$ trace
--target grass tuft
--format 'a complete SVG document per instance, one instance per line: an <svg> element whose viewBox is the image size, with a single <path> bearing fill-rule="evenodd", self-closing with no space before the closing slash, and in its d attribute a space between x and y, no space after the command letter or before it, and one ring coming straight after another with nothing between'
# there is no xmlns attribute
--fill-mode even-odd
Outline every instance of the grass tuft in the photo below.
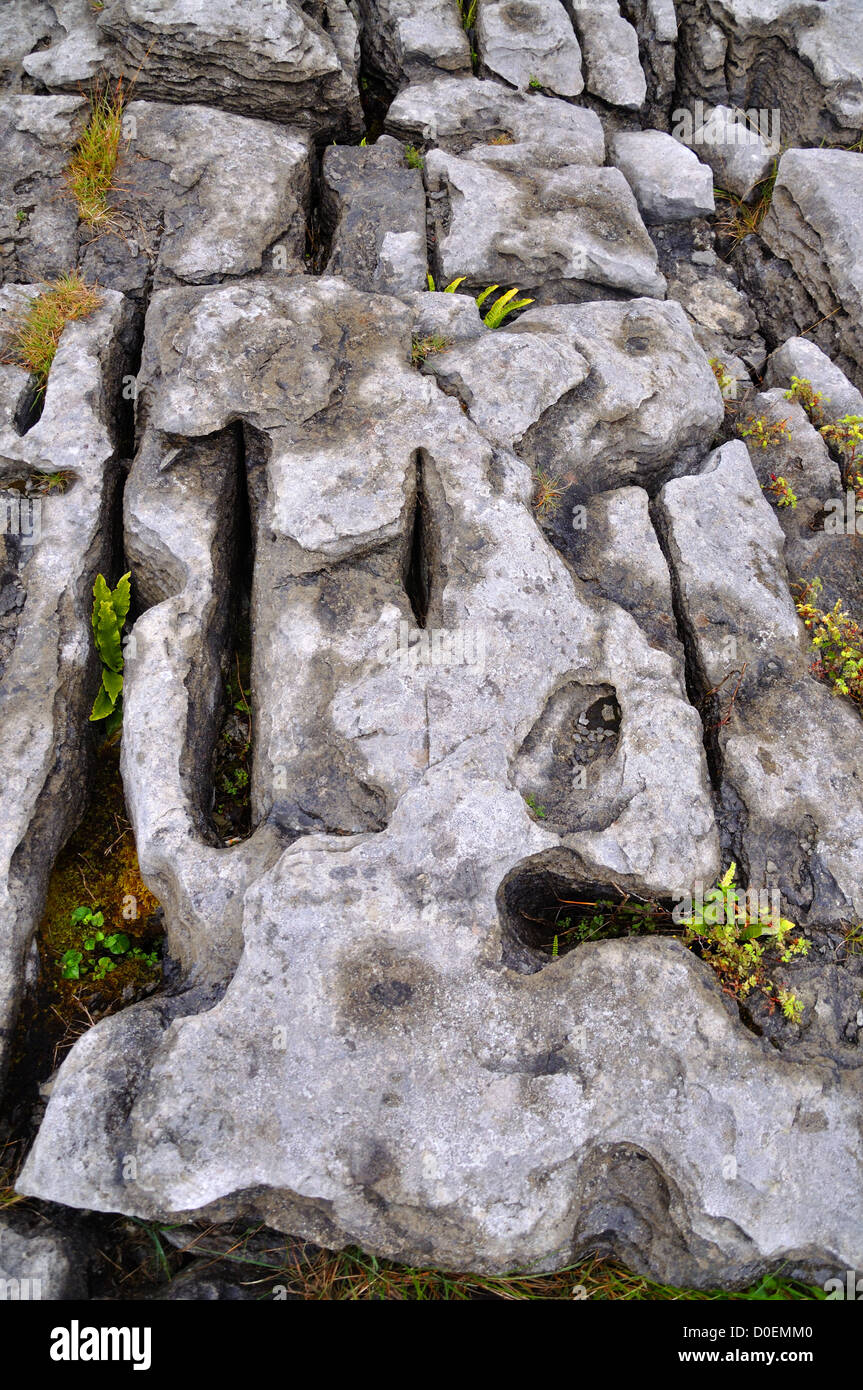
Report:
<svg viewBox="0 0 863 1390"><path fill-rule="evenodd" d="M96 287L86 284L77 270L62 276L47 286L45 291L31 300L11 329L11 339L6 360L28 369L38 377L39 392L44 390L63 330L67 323L88 317L102 304L102 298Z"/></svg>
<svg viewBox="0 0 863 1390"><path fill-rule="evenodd" d="M95 86L91 94L91 116L74 152L66 173L69 190L76 201L81 219L97 232L108 230L116 225L116 213L109 203L121 141L124 97L121 79L113 90L107 85Z"/></svg>

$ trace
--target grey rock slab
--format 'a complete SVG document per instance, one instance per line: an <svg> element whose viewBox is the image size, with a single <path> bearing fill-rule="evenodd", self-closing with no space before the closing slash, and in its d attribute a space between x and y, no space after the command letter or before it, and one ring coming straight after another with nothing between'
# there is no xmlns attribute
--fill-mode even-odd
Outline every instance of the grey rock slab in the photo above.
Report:
<svg viewBox="0 0 863 1390"><path fill-rule="evenodd" d="M598 302L580 306L561 305L528 309L508 332L512 338L524 338L526 361L530 361L532 336L537 333L559 335L589 363L590 371L585 381L550 406L520 440L519 453L535 467L577 484L586 496L605 488L637 483L649 488L698 462L709 449L725 417L722 398L709 362L695 341L683 310L677 303L640 299L627 302Z"/></svg>
<svg viewBox="0 0 863 1390"><path fill-rule="evenodd" d="M763 114L777 145L788 146L828 143L853 143L863 131L863 46L856 0L681 0L677 7L680 24L678 101L680 108L698 98ZM768 49L771 56L768 64L763 57Z"/></svg>
<svg viewBox="0 0 863 1390"><path fill-rule="evenodd" d="M545 282L587 281L639 294L663 295L666 282L656 267L656 253L640 217L634 197L620 171L571 165L558 169L517 172L493 168L475 159L463 158L435 149L426 156L426 175L435 227L438 270L445 283L464 274L469 286L484 287L493 282L532 288Z"/></svg>
<svg viewBox="0 0 863 1390"><path fill-rule="evenodd" d="M360 289L382 293L401 294L425 288L427 271L425 191L419 170L407 166L403 144L384 134L371 147L329 146L323 154L323 213L333 231L325 274L340 275Z"/></svg>
<svg viewBox="0 0 863 1390"><path fill-rule="evenodd" d="M9 93L18 92L26 88L22 62L33 50L57 34L54 7L45 0L8 0L0 9L0 88Z"/></svg>
<svg viewBox="0 0 863 1390"><path fill-rule="evenodd" d="M640 61L638 35L635 29L621 14L618 0L564 0L565 6L572 19L581 45L587 91L609 105L635 110L642 106L647 95L647 83Z"/></svg>
<svg viewBox="0 0 863 1390"><path fill-rule="evenodd" d="M746 200L751 200L757 188L770 174L774 159L779 155L779 148L772 143L768 144L762 136L757 123L750 125L742 112L721 104L708 110L703 121L693 128L692 137L698 157L712 169L716 185Z"/></svg>
<svg viewBox="0 0 863 1390"><path fill-rule="evenodd" d="M844 350L863 372L863 183L863 155L843 150L814 149L807 150L791 149L781 157L770 207L760 231L771 252L787 261L823 315L836 315L836 333Z"/></svg>
<svg viewBox="0 0 863 1390"><path fill-rule="evenodd" d="M52 0L50 8L54 16L49 47L31 50L22 59L21 66L32 82L42 84L50 91L80 91L83 85L92 81L107 65L109 47L101 37L96 23L97 13L90 0Z"/></svg>
<svg viewBox="0 0 863 1390"><path fill-rule="evenodd" d="M845 375L816 344L807 338L796 336L788 339L768 357L763 381L766 386L790 389L792 377L810 381L814 391L821 393L821 408L826 419L835 421L846 415L863 415L863 394L855 388Z"/></svg>
<svg viewBox="0 0 863 1390"><path fill-rule="evenodd" d="M0 1217L0 1299L5 1302L56 1301L87 1298L87 1257L79 1243L49 1226L22 1221L12 1212Z"/></svg>
<svg viewBox="0 0 863 1390"><path fill-rule="evenodd" d="M85 126L89 110L87 102L79 96L16 96L0 97L0 272L4 281L32 282L55 278L76 266L78 213L64 176L73 148Z"/></svg>
<svg viewBox="0 0 863 1390"><path fill-rule="evenodd" d="M412 336L421 340L434 335L453 343L475 338L489 331L485 326L480 316L480 311L473 297L465 294L426 291L401 296L414 312Z"/></svg>
<svg viewBox="0 0 863 1390"><path fill-rule="evenodd" d="M714 213L713 176L711 169L700 161L695 153L659 130L618 132L612 136L609 145L610 160L622 171L633 190L640 210L646 222L655 223L688 219Z"/></svg>
<svg viewBox="0 0 863 1390"><path fill-rule="evenodd" d="M674 0L621 0L621 14L636 30L639 46L639 54L646 81L645 118L648 123L662 130L668 126L676 83L675 72L678 28Z"/></svg>
<svg viewBox="0 0 863 1390"><path fill-rule="evenodd" d="M863 727L855 708L811 676L812 651L790 593L783 552L784 535L760 487L744 443L736 440L710 455L701 474L669 481L659 496L669 555L704 691L722 689L715 702L720 771L726 830L733 857L746 866L749 886L779 888L787 915L798 921L838 923L859 918L863 902Z"/></svg>
<svg viewBox="0 0 863 1390"><path fill-rule="evenodd" d="M602 124L594 112L553 97L515 91L500 82L465 76L460 78L439 76L411 83L398 94L387 112L386 129L393 135L506 166L556 168L572 164L602 165L606 154Z"/></svg>
<svg viewBox="0 0 863 1390"><path fill-rule="evenodd" d="M584 88L581 65L581 51L571 23L559 0L479 0L476 19L477 41L482 65L493 75L502 79L521 92L533 84L565 98L578 96Z"/></svg>
<svg viewBox="0 0 863 1390"><path fill-rule="evenodd" d="M359 0L359 10L362 17L364 40L371 64L396 88L401 87L406 80L423 76L436 69L446 72L471 72L470 44L463 28L456 0Z"/></svg>
<svg viewBox="0 0 863 1390"><path fill-rule="evenodd" d="M425 786L406 797L384 834L347 841L301 839L246 898L247 940L243 960L223 1000L208 1011L164 1026L152 1005L103 1021L77 1044L59 1076L19 1189L149 1218L200 1212L219 1220L239 1211L333 1248L355 1241L371 1252L405 1261L494 1272L561 1267L597 1245L656 1277L700 1287L745 1280L778 1263L857 1267L863 1233L858 1182L860 1071L790 1063L740 1026L707 968L678 943L650 939L586 946L532 976L494 968L500 937L495 894L509 865L548 836L524 819L520 797L500 798L495 777L468 769L472 754L491 774L497 767L481 743L432 771ZM137 1181L119 1180L118 1149L136 1157ZM449 824L458 835L460 855L454 859Z"/></svg>
<svg viewBox="0 0 863 1390"><path fill-rule="evenodd" d="M361 116L353 45L346 43L346 28L355 24L344 0L328 0L320 14L333 25L331 34L295 0L274 6L269 0L247 0L240 6L229 0L108 0L98 17L99 31L112 43L112 70L129 83L134 77L136 97L174 103L195 102L247 115L296 124L319 132L348 134L361 128Z"/></svg>
<svg viewBox="0 0 863 1390"><path fill-rule="evenodd" d="M92 588L97 572L108 573L113 555L110 524L119 478L114 432L120 378L128 345L129 310L121 295L105 290L102 306L87 318L66 326L53 362L40 419L22 436L13 423L0 430L0 485L4 504L3 567L5 592L16 587L20 594L19 619L0 679L0 716L4 733L0 764L0 787L7 808L0 837L0 1065L2 1071L23 987L26 956L41 915L52 862L81 815L86 764L85 730L97 683L91 631ZM62 472L68 475L67 490L29 499L12 487L43 473ZM22 290L13 285L0 293L20 300Z"/></svg>
<svg viewBox="0 0 863 1390"><path fill-rule="evenodd" d="M450 394L457 395L480 430L494 443L512 447L552 404L584 381L590 369L588 363L563 333L536 331L525 333L510 333L501 328L427 359L426 367ZM503 392L500 385L508 381L518 381L518 391Z"/></svg>
<svg viewBox="0 0 863 1390"><path fill-rule="evenodd" d="M84 241L82 264L88 278L140 295L150 283L157 289L180 282L205 283L275 268L292 274L303 268L311 178L311 141L308 133L198 105L178 106L157 102L133 101L124 109L124 142L117 170L117 230Z"/></svg>

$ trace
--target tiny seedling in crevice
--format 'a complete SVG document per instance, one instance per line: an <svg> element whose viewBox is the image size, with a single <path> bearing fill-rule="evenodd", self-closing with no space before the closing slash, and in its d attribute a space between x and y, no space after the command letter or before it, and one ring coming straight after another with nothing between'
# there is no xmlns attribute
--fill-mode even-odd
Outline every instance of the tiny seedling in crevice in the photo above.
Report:
<svg viewBox="0 0 863 1390"><path fill-rule="evenodd" d="M527 805L537 818L542 819L547 819L547 811L542 806L538 804L534 794L527 794L524 798Z"/></svg>
<svg viewBox="0 0 863 1390"><path fill-rule="evenodd" d="M405 146L404 154L406 162L410 168L422 171L424 167L424 159L421 151L415 145L409 144Z"/></svg>
<svg viewBox="0 0 863 1390"><path fill-rule="evenodd" d="M28 369L37 377L39 394L44 391L63 330L67 323L86 318L101 306L102 299L97 287L86 284L77 269L49 284L43 292L31 299L11 324L3 360Z"/></svg>
<svg viewBox="0 0 863 1390"><path fill-rule="evenodd" d="M93 591L94 600L91 620L95 643L102 665L102 679L90 717L91 721L107 720L106 731L110 738L122 724L122 713L120 702L122 694L124 661L121 636L130 605L130 573L126 572L112 591L101 574L97 576Z"/></svg>
<svg viewBox="0 0 863 1390"><path fill-rule="evenodd" d="M547 473L539 467L534 474L534 487L533 504L536 511L539 515L551 516L556 511L565 490L559 477Z"/></svg>
<svg viewBox="0 0 863 1390"><path fill-rule="evenodd" d="M411 357L411 364L416 367L420 367L427 357L446 351L452 345L450 340L438 334L432 334L422 338L414 336L412 340Z"/></svg>

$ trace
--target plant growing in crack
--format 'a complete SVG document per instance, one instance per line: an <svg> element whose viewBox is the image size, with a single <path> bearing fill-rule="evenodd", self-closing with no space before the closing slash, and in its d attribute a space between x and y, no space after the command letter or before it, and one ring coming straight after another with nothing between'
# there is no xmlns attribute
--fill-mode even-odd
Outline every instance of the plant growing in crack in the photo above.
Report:
<svg viewBox="0 0 863 1390"><path fill-rule="evenodd" d="M68 323L86 318L101 306L102 298L96 287L87 284L76 269L48 284L43 292L32 298L11 324L8 341L2 360L26 368L37 377L37 395L44 392L62 333Z"/></svg>
<svg viewBox="0 0 863 1390"><path fill-rule="evenodd" d="M97 233L117 229L118 215L109 200L115 185L115 175L122 135L124 93L121 78L112 91L107 83L96 83L91 91L89 120L73 152L66 174L68 188L77 205L81 219Z"/></svg>
<svg viewBox="0 0 863 1390"><path fill-rule="evenodd" d="M535 302L532 298L514 299L519 292L518 288L514 287L497 297L485 314L483 321L486 327L493 330L499 327L508 315ZM481 309L487 298L500 287L496 284L487 287L476 298L477 306Z"/></svg>
<svg viewBox="0 0 863 1390"><path fill-rule="evenodd" d="M827 422L822 404L830 398L825 398L822 392L814 390L809 380L792 375L790 389L784 392L785 398L802 406L813 425L819 429Z"/></svg>
<svg viewBox="0 0 863 1390"><path fill-rule="evenodd" d="M102 666L101 683L90 716L91 721L107 720L106 731L110 738L122 724L121 698L122 694L124 660L121 639L122 631L130 605L130 572L126 572L112 591L101 574L97 576L93 591L94 599L91 621L95 644Z"/></svg>
<svg viewBox="0 0 863 1390"><path fill-rule="evenodd" d="M555 513L565 490L562 484L562 480L556 475L549 474L541 468L537 468L534 474L534 485L533 504L537 514L549 516Z"/></svg>
<svg viewBox="0 0 863 1390"><path fill-rule="evenodd" d="M413 336L412 340L411 355L411 364L416 367L421 366L429 356L435 355L445 351L451 346L452 341L438 334L431 334L424 337Z"/></svg>
<svg viewBox="0 0 863 1390"><path fill-rule="evenodd" d="M67 949L60 958L61 975L64 980L79 980L84 974L96 981L100 981L116 969L119 958L138 961L148 968L156 968L159 958L159 948L148 951L133 945L129 936L124 932L104 932L105 920L102 911L79 905L71 914L71 923L82 928L81 949L73 948Z"/></svg>
<svg viewBox="0 0 863 1390"><path fill-rule="evenodd" d="M406 162L410 168L422 171L424 168L424 158L420 149L411 144L406 144L404 152Z"/></svg>
<svg viewBox="0 0 863 1390"><path fill-rule="evenodd" d="M823 590L823 582L818 576L799 587L795 599L796 608L809 634L817 655L811 669L815 677L831 685L836 692L851 699L863 714L863 629L843 608L840 599L829 612L821 609L816 601Z"/></svg>
<svg viewBox="0 0 863 1390"><path fill-rule="evenodd" d="M537 818L542 820L547 819L547 811L538 803L534 794L528 794L523 798L529 808Z"/></svg>
<svg viewBox="0 0 863 1390"><path fill-rule="evenodd" d="M749 416L745 422L740 422L737 427L738 434L748 442L750 446L764 450L775 447L788 440L791 435L791 428L788 420L769 421L763 416L759 417Z"/></svg>
<svg viewBox="0 0 863 1390"><path fill-rule="evenodd" d="M778 507L789 507L796 510L798 499L787 480L783 476L770 473L769 482L761 486L772 495Z"/></svg>

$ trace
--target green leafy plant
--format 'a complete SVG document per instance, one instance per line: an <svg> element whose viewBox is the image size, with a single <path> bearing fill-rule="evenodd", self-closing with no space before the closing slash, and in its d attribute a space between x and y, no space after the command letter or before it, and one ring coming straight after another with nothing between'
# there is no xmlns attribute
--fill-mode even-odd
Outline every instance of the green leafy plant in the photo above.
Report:
<svg viewBox="0 0 863 1390"><path fill-rule="evenodd" d="M411 357L411 365L419 366L430 356L446 351L452 345L450 340L438 334L432 334L422 338L414 336L412 340Z"/></svg>
<svg viewBox="0 0 863 1390"><path fill-rule="evenodd" d="M820 429L826 422L823 406L824 401L830 399L824 397L822 392L814 390L809 380L792 375L790 389L785 392L785 398L802 406L813 425Z"/></svg>
<svg viewBox="0 0 863 1390"><path fill-rule="evenodd" d="M769 482L763 485L764 489L772 494L778 506L796 508L799 500L790 485L783 476L771 473Z"/></svg>
<svg viewBox="0 0 863 1390"><path fill-rule="evenodd" d="M796 607L818 655L810 668L816 677L827 682L839 693L849 698L863 711L863 633L860 626L843 608L839 599L831 611L821 610L816 601L823 589L823 581L816 577L799 588L795 601Z"/></svg>
<svg viewBox="0 0 863 1390"><path fill-rule="evenodd" d="M421 170L424 168L424 159L420 150L412 144L405 145L405 158L409 167Z"/></svg>
<svg viewBox="0 0 863 1390"><path fill-rule="evenodd" d="M547 813L545 809L537 803L535 796L533 794L529 794L524 797L525 802L534 814L540 819L547 819Z"/></svg>
<svg viewBox="0 0 863 1390"><path fill-rule="evenodd" d="M531 76L529 80L529 87L533 90L541 90L543 85L541 81L534 76Z"/></svg>
<svg viewBox="0 0 863 1390"><path fill-rule="evenodd" d="M787 419L774 422L767 421L765 417L749 416L745 422L740 422L737 427L738 434L749 442L753 447L765 449L777 446L789 438L791 434L790 424Z"/></svg>
<svg viewBox="0 0 863 1390"><path fill-rule="evenodd" d="M102 665L102 679L90 717L90 721L109 720L107 728L110 735L119 726L122 717L119 705L123 686L123 671L124 661L121 640L121 635L130 604L130 573L126 572L112 591L101 574L97 576L93 591L94 600L91 620L95 643Z"/></svg>
<svg viewBox="0 0 863 1390"><path fill-rule="evenodd" d="M863 415L846 415L837 421L822 426L820 432L827 442L835 447L841 456L843 465L843 481L846 487L854 491L858 497L863 498Z"/></svg>
<svg viewBox="0 0 863 1390"><path fill-rule="evenodd" d="M439 292L446 293L455 293L467 277L461 276L454 279ZM427 283L429 291L434 292L437 290L433 276L430 272L427 275Z"/></svg>
<svg viewBox="0 0 863 1390"><path fill-rule="evenodd" d="M103 928L105 924L103 912L79 905L70 915L71 924L82 927L81 949L73 948L67 949L60 958L61 974L64 979L77 980L86 975L96 981L100 981L117 968L117 957L137 960L151 968L157 965L159 957L158 948L148 951L133 945L126 932L105 932Z"/></svg>
<svg viewBox="0 0 863 1390"><path fill-rule="evenodd" d="M526 298L517 300L513 297L519 293L518 288L514 287L499 296L491 305L484 317L483 321L486 327L492 330L498 328L505 318L510 314L534 302L533 299ZM477 306L481 308L488 297L500 287L496 284L487 287L476 298Z"/></svg>
<svg viewBox="0 0 863 1390"><path fill-rule="evenodd" d="M732 863L715 888L704 894L703 903L694 903L684 918L686 945L698 948L699 954L708 962L731 993L742 1000L755 988L780 1006L785 1017L798 1024L802 1016L802 1004L791 991L775 985L766 975L765 949L767 944L777 951L782 962L787 964L796 956L806 955L811 947L809 941L803 936L791 937L796 928L793 922L773 912L770 906L763 904L759 894L741 895L735 883L736 865Z"/></svg>
<svg viewBox="0 0 863 1390"><path fill-rule="evenodd" d="M472 28L475 22L478 0L457 0L460 15L463 29L467 32Z"/></svg>
<svg viewBox="0 0 863 1390"><path fill-rule="evenodd" d="M28 213L26 209L16 209L16 222L20 225L27 221Z"/></svg>

